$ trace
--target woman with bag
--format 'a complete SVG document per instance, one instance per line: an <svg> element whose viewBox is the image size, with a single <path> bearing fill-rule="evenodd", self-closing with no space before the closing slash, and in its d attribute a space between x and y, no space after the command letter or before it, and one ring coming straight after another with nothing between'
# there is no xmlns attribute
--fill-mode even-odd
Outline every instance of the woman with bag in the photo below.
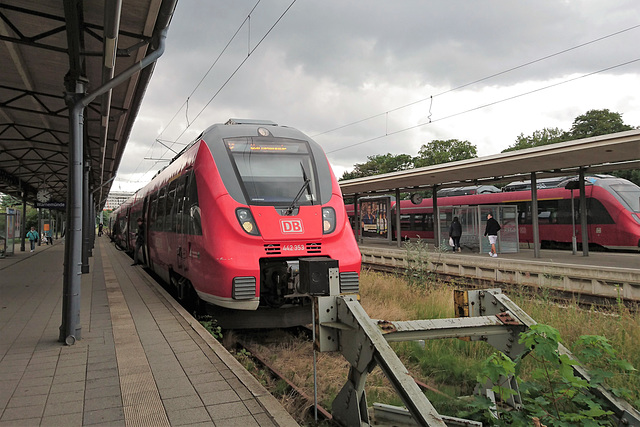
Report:
<svg viewBox="0 0 640 427"><path fill-rule="evenodd" d="M462 229L461 225L457 216L456 215L450 225L449 232L450 240L452 240L452 246L454 252L461 252L460 244L460 240L462 233Z"/></svg>

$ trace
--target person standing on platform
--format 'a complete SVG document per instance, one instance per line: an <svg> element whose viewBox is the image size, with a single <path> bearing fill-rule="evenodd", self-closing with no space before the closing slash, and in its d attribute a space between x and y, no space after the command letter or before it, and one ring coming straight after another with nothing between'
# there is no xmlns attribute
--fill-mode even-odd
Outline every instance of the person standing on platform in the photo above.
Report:
<svg viewBox="0 0 640 427"><path fill-rule="evenodd" d="M31 248L30 252L34 252L35 248L35 245L39 238L38 232L34 229L36 228L32 226L29 232L27 232L26 236L28 239L30 243L30 248Z"/></svg>
<svg viewBox="0 0 640 427"><path fill-rule="evenodd" d="M450 223L449 235L453 241L453 252L461 252L460 241L462 233L462 229L461 225L457 216L453 218L451 225Z"/></svg>
<svg viewBox="0 0 640 427"><path fill-rule="evenodd" d="M143 245L145 241L145 230L144 228L143 219L139 217L137 220L138 228L136 234L136 238L134 256L134 262L130 265L134 266L142 263L138 261L138 254Z"/></svg>
<svg viewBox="0 0 640 427"><path fill-rule="evenodd" d="M496 245L498 232L501 228L498 222L494 219L492 214L490 212L487 216L487 221L484 236L487 236L491 245L491 252L488 254L492 257L498 257L497 253L495 245Z"/></svg>

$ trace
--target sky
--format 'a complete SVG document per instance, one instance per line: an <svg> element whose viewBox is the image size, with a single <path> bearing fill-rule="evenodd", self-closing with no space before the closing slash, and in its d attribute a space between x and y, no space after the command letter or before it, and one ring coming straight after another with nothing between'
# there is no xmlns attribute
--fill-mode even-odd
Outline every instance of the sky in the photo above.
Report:
<svg viewBox="0 0 640 427"><path fill-rule="evenodd" d="M112 191L134 191L141 187L181 149L209 126L235 117L267 120L299 129L322 146L337 177L376 154L417 154L421 146L433 140L459 139L477 146L478 157L496 154L515 143L517 136L546 128L569 130L576 117L596 108L620 113L626 125L640 127L640 4L637 0L443 1L415 0L380 1L238 0L179 0L169 31L166 50L157 63L125 151Z"/></svg>

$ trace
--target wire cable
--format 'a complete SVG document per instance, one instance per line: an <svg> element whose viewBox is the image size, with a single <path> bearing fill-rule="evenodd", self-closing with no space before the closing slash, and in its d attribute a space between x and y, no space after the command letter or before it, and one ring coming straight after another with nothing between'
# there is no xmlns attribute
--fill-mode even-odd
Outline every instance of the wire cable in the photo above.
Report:
<svg viewBox="0 0 640 427"><path fill-rule="evenodd" d="M165 131L174 121L182 109L186 107L185 115L187 123L189 124L188 113L188 104L190 99L195 93L218 62L244 26L261 1L262 0L258 0L242 22L238 27L227 43L207 70L188 96L163 129L157 136L155 140L148 149L147 154L148 156L152 151L155 142L160 140ZM146 159L147 156L143 157L133 173L135 174ZM157 162L152 167L152 168L156 166ZM162 155L166 154L166 150ZM164 142L170 142L169 140ZM145 174L149 172L149 169Z"/></svg>
<svg viewBox="0 0 640 427"><path fill-rule="evenodd" d="M298 0L293 0L289 6L285 10L265 34L258 42L254 48L249 51L247 56L241 62L231 74L204 106L191 122L181 133L175 140L177 142L197 119L226 86L242 67L261 44L297 1ZM161 158L165 156L168 150L161 156Z"/></svg>
<svg viewBox="0 0 640 427"><path fill-rule="evenodd" d="M627 65L640 61L640 57L626 62L589 73L560 82L539 88L526 92L499 100L485 104L456 113L437 119L431 120L428 122L419 124L383 135L333 150L325 152L328 154L332 153L380 139L424 126L429 124L448 119L491 106L538 92L555 87L600 73Z"/></svg>
<svg viewBox="0 0 640 427"><path fill-rule="evenodd" d="M577 49L606 39L640 27L640 24L609 34L598 38L557 52L525 63L485 77L473 81L425 98L394 108L383 113L376 114L372 116L365 118L328 130L312 136L313 138L364 122L368 120L418 104L428 100L433 102L433 98L439 96L462 89L493 78L551 58Z"/></svg>

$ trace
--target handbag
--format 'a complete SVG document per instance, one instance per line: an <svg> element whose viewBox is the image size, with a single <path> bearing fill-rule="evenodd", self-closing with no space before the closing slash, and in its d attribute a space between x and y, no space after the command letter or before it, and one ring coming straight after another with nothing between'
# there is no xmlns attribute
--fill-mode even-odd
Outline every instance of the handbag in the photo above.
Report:
<svg viewBox="0 0 640 427"><path fill-rule="evenodd" d="M449 240L449 245L453 247L454 247L454 242L452 237L450 237Z"/></svg>

